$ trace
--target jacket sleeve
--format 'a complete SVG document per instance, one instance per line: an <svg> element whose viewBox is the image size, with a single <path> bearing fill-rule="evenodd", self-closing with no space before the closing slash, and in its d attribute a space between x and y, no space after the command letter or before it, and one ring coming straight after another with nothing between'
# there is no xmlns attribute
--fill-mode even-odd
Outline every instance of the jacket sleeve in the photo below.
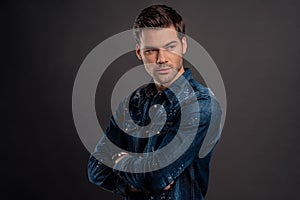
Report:
<svg viewBox="0 0 300 200"><path fill-rule="evenodd" d="M103 136L96 146L94 152L90 156L88 162L88 177L90 182L100 187L105 190L109 191L122 196L126 196L126 191L127 185L125 181L117 174L113 170L110 166L113 166L112 161L112 157L113 155L111 150L105 144L103 147L103 144L107 143L107 137ZM111 139L120 145L121 145L122 141L121 137L119 137L119 130L113 122L113 119L111 119L109 125L106 130L105 135L110 134L116 137ZM102 161L106 160L106 162Z"/></svg>
<svg viewBox="0 0 300 200"><path fill-rule="evenodd" d="M151 158L147 157L137 158L130 155L126 156L115 165L114 171L128 183L137 189L144 192L157 192L162 190L180 175L199 155L203 155L203 151L201 154L200 148L206 151L206 155L211 152L214 146L218 141L220 134L212 134L216 137L210 140L209 148L205 148L203 142L208 132L212 131L215 132L220 132L221 116L221 110L219 104L213 96L212 98L199 100L200 110L200 123L195 123L199 117L199 112L190 106L185 107L185 115L180 118L184 120L181 122L182 126L181 133L177 138L179 142L173 152L164 153L163 151L155 151ZM176 151L181 151L180 147L187 143L191 145L172 163L166 166L159 166L162 160L166 160L179 152ZM144 169L151 169L151 165L156 165L158 170L141 173L128 173L129 168L134 168L136 167ZM197 129L196 135L191 134L191 130Z"/></svg>
<svg viewBox="0 0 300 200"><path fill-rule="evenodd" d="M90 182L98 186L103 189L114 193L125 197L127 185L117 174L113 172L112 168L110 168L105 165L99 161L92 155L91 155L88 162L88 175Z"/></svg>

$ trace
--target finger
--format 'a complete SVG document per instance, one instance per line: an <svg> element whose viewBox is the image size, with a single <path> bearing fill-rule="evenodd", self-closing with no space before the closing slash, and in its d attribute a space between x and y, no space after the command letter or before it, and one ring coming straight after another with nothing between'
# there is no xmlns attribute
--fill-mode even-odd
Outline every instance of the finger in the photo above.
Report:
<svg viewBox="0 0 300 200"><path fill-rule="evenodd" d="M165 187L164 190L168 190L172 187L169 185Z"/></svg>
<svg viewBox="0 0 300 200"><path fill-rule="evenodd" d="M172 187L171 186L174 182L173 180L169 185L164 188L164 190L168 190Z"/></svg>

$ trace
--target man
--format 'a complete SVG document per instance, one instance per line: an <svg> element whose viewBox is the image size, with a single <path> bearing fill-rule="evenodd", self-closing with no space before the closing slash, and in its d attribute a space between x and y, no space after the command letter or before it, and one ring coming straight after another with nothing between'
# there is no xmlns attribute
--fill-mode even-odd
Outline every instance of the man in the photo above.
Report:
<svg viewBox="0 0 300 200"><path fill-rule="evenodd" d="M203 86L192 78L190 69L184 68L182 55L187 51L187 44L184 23L180 15L170 7L163 5L154 5L145 9L139 14L134 23L134 34L137 41L136 48L136 55L143 63L147 72L152 77L153 82L139 88L122 101L115 113L112 117L104 136L97 145L88 162L88 173L90 181L100 187L120 195L128 200L141 199L175 199L180 200L184 199L199 200L204 199L208 189L209 169L212 152L219 138L221 119L221 112L219 104L210 90ZM111 142L122 150L116 152L107 144Z"/></svg>

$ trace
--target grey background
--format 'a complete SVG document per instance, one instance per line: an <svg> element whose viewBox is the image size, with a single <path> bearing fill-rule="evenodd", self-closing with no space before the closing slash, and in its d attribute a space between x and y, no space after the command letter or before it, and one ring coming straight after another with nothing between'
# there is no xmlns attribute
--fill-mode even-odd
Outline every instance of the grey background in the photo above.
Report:
<svg viewBox="0 0 300 200"><path fill-rule="evenodd" d="M1 112L3 117L1 135L1 199L13 199L18 196L33 199L119 199L110 193L100 189L88 182L86 170L89 154L79 139L73 122L71 105L72 89L76 73L84 59L93 48L109 36L131 28L132 23L139 10L151 4L139 1L7 1L1 4L2 60L2 71ZM298 199L296 195L300 185L299 168L299 106L299 37L299 2L290 0L284 1L259 1L255 0L239 1L223 1L181 1L176 3L172 1L155 1L173 6L185 18L188 34L195 39L207 50L218 66L225 84L228 98L227 116L221 140L212 159L209 191L207 196L207 200L229 199L233 200L274 199ZM109 115L104 105L110 100L105 95L111 91L113 84L103 81L107 85L99 90L96 97L98 112L105 112L99 122L106 125ZM126 58L122 64L129 62L136 62L134 58Z"/></svg>

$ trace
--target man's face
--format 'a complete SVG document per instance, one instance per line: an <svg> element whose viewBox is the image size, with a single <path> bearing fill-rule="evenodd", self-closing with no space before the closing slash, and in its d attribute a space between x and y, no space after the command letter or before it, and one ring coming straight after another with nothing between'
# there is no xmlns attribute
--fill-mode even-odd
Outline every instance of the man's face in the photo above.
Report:
<svg viewBox="0 0 300 200"><path fill-rule="evenodd" d="M177 35L177 33L173 25L168 28L154 29L143 29L140 36L140 44L136 46L136 53L139 59L143 61L146 70L149 75L154 79L155 83L166 87L170 86L184 71L183 66L183 61L182 56L186 51L187 46L185 37L183 37L181 42Z"/></svg>

